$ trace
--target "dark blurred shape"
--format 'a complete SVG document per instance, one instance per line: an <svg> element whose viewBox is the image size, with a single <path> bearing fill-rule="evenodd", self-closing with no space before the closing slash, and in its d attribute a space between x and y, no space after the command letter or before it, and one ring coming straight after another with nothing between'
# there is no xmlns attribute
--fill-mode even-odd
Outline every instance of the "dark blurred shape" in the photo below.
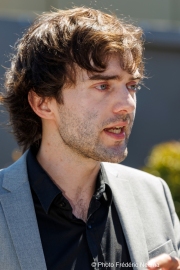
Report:
<svg viewBox="0 0 180 270"><path fill-rule="evenodd" d="M10 56L13 52L12 45L13 47L18 38L20 38L25 30L30 24L29 20L25 21L15 19L17 20L0 19L0 38L1 36L0 49L1 53L0 56L0 82L1 88L0 92L3 92L3 82L5 69L10 66L10 62L9 60ZM8 121L8 115L5 109L1 104L0 106L0 168L5 167L9 165L14 162L11 155L13 149L18 149L18 146L14 139L12 134L11 133L11 128L7 125ZM0 99L0 104L1 102L1 97Z"/></svg>

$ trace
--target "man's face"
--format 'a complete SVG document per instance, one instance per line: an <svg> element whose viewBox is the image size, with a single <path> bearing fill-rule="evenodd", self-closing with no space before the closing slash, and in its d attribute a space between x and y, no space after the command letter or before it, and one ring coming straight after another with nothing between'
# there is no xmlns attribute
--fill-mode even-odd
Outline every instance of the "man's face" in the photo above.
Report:
<svg viewBox="0 0 180 270"><path fill-rule="evenodd" d="M114 56L109 59L107 69L102 73L87 74L87 72L79 69L76 86L62 89L64 104L57 104L58 107L56 117L56 121L60 142L71 151L83 157L98 161L113 162L121 162L127 155L127 144L133 123L136 105L136 89L139 81L138 74L131 75L121 69L119 59L120 58Z"/></svg>

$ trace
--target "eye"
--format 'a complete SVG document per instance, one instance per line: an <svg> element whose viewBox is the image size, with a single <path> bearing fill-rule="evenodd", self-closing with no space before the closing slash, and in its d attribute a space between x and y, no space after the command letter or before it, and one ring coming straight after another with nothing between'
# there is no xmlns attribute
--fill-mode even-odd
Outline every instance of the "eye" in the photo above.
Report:
<svg viewBox="0 0 180 270"><path fill-rule="evenodd" d="M131 85L127 85L127 89L130 91L132 91L136 92L141 89L141 86L137 84L129 84Z"/></svg>
<svg viewBox="0 0 180 270"><path fill-rule="evenodd" d="M95 87L97 89L102 91L105 90L109 89L109 88L108 84L102 83L104 84L100 84Z"/></svg>

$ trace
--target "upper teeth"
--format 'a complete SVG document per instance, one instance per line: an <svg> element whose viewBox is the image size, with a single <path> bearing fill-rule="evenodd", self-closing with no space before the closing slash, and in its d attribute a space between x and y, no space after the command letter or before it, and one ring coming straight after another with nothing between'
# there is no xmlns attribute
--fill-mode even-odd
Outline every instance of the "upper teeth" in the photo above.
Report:
<svg viewBox="0 0 180 270"><path fill-rule="evenodd" d="M118 134L120 133L122 128L120 127L114 127L116 128L112 128L107 131Z"/></svg>

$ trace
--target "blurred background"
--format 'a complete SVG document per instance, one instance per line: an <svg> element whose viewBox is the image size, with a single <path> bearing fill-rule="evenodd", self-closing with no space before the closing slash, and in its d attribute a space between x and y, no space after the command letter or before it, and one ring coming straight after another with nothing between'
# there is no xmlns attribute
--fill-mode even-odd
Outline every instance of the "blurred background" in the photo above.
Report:
<svg viewBox="0 0 180 270"><path fill-rule="evenodd" d="M25 0L0 0L0 67L1 91L3 91L3 78L5 70L10 64L9 59L9 55L13 52L12 47L17 39L21 37L26 28L31 24L36 15L54 8L66 9L75 6L85 6L99 9L103 11L115 13L120 18L124 17L128 20L143 28L145 35L145 58L146 74L149 78L144 81L145 84L137 95L137 111L135 123L129 143L129 153L128 158L122 163L135 168L141 168L147 165L151 149L157 144L168 141L179 141L180 137L180 0L105 0L74 0L73 2L66 0L33 0L29 1ZM0 167L6 167L19 157L18 147L6 124L8 121L8 115L0 105L1 114L0 112ZM180 159L178 161L180 166Z"/></svg>

